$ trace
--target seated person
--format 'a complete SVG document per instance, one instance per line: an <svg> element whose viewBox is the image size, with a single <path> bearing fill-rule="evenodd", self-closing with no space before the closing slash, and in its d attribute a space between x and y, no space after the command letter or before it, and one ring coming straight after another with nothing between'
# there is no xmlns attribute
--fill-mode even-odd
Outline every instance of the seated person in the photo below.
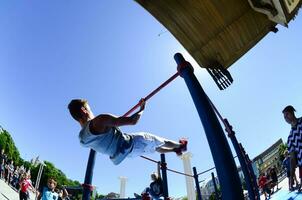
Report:
<svg viewBox="0 0 302 200"><path fill-rule="evenodd" d="M158 163L158 167L157 172L158 173L154 172L151 174L151 178L152 182L151 181L150 186L145 189L142 193L142 199L148 199L145 197L149 196L151 197L150 199L158 200L159 199L163 196L163 183L160 174L160 163Z"/></svg>

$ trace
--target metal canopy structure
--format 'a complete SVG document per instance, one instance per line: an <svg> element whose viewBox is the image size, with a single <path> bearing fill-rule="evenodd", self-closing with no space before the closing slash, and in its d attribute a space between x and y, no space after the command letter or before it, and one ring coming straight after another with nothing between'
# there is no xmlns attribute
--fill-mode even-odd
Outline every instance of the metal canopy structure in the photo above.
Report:
<svg viewBox="0 0 302 200"><path fill-rule="evenodd" d="M170 31L188 51L198 63L202 67L207 68L214 79L217 85L219 84L223 85L222 89L226 87L233 81L226 69L260 41L263 37L271 31L276 31L276 27L277 23L287 26L288 22L293 19L301 5L301 0L152 0L135 0L148 11ZM243 199L242 189L235 162L234 161L224 133L210 102L193 72L192 67L180 54L175 54L175 58L179 71L174 77L179 74L184 78L204 127L205 131L213 157L217 173L222 186L222 194L224 199L228 200L239 199ZM85 178L83 196L83 200L89 200L93 188L91 184L92 180L96 153L92 148L89 155Z"/></svg>
<svg viewBox="0 0 302 200"><path fill-rule="evenodd" d="M263 0L157 0L153 1L147 0L135 0L167 28L192 56L202 68L215 68L219 67L228 68L237 60L260 41L263 37L271 31L276 31L275 26L279 23L286 26L289 21L294 17L298 9L301 5L301 0L273 0L269 1Z"/></svg>

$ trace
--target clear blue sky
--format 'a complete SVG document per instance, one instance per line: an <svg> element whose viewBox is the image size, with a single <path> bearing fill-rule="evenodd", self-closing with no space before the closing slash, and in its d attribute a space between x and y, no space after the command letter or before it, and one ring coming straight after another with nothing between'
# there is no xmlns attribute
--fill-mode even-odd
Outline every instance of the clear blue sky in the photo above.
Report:
<svg viewBox="0 0 302 200"><path fill-rule="evenodd" d="M147 12L135 2L111 0L103 1L63 1L59 0L47 1L12 1L0 2L0 89L1 93L0 104L0 125L10 132L22 156L28 160L39 155L41 159L51 161L70 178L83 181L89 150L80 146L78 139L79 125L70 117L66 106L72 98L84 98L88 99L95 114L106 112L122 115L151 91L176 72L176 65L172 55L179 51L190 61L189 55L169 32L157 36L166 29ZM228 118L237 134L238 139L245 147L251 158L255 157L279 138L286 139L290 128L284 121L281 111L288 103L296 107L298 116L302 115L301 75L302 29L301 14L289 24L289 28L278 26L279 30L277 34L271 33L232 66L230 71L234 79L233 85L225 91L220 91L207 73L192 62L201 85L224 116ZM192 166L196 166L199 172L214 166L203 129L184 81L178 78L149 101L141 121L135 126L122 128L125 132L148 131L175 140L186 136L189 140L189 151L193 153ZM119 175L128 177L126 192L127 196L133 196L133 192L141 192L150 182L149 174L157 169L154 164L140 158L128 159L118 166L114 166L106 156L98 154L95 167L93 181L100 193L119 192ZM168 173L170 196L181 196L186 194L184 176ZM183 171L182 161L172 154L167 156L168 168ZM151 158L159 161L159 154L153 154ZM209 177L207 173L202 179Z"/></svg>

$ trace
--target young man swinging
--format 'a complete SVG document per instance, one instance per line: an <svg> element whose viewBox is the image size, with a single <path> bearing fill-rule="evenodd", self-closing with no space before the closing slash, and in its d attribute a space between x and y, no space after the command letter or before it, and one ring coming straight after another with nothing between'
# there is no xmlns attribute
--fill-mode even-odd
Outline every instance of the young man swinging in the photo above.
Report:
<svg viewBox="0 0 302 200"><path fill-rule="evenodd" d="M145 107L145 102L141 99L140 106L140 110L129 117L117 116L110 114L101 114L95 117L88 104L87 100L81 99L73 99L68 106L71 116L80 124L82 128L79 134L79 138L80 142L84 147L88 147L98 152L109 155L113 163L117 165L127 157L133 157L142 155L148 153L154 153L155 151L162 153L174 152L178 155L182 155L182 152L187 151L187 139L182 139L177 142L160 137L146 132L142 132L130 134L124 133L118 128L121 126L130 125L134 125L138 122Z"/></svg>

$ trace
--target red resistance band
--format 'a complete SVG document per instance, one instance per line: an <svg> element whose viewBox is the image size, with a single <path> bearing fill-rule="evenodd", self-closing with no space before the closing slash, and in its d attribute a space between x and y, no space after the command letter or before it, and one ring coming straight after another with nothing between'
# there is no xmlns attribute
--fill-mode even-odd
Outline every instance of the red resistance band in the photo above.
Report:
<svg viewBox="0 0 302 200"><path fill-rule="evenodd" d="M193 68L189 62L185 61L181 63L177 66L177 71L180 72L180 70L186 67L191 67L193 70Z"/></svg>
<svg viewBox="0 0 302 200"><path fill-rule="evenodd" d="M95 190L94 189L94 186L92 185L83 183L82 186L83 188L88 189L91 191Z"/></svg>
<svg viewBox="0 0 302 200"><path fill-rule="evenodd" d="M153 96L159 91L171 82L176 78L179 76L179 72L176 73L166 81L157 88L154 90L148 95L144 98L142 99L145 101L149 100L152 96ZM126 113L123 116L125 117L129 115L131 113L141 105L141 101L138 103Z"/></svg>

